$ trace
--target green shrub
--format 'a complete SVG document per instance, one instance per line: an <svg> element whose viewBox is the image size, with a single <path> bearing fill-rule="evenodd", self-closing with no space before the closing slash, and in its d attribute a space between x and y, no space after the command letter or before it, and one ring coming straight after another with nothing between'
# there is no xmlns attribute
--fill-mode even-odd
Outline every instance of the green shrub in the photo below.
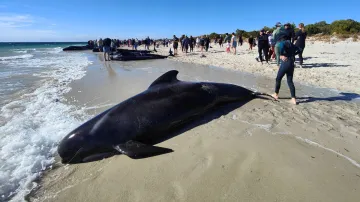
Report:
<svg viewBox="0 0 360 202"><path fill-rule="evenodd" d="M360 23L356 21L349 19L347 20L339 20L335 21L330 25L331 29L332 34L333 33L335 32L339 34L348 34L352 33L352 34L360 32Z"/></svg>

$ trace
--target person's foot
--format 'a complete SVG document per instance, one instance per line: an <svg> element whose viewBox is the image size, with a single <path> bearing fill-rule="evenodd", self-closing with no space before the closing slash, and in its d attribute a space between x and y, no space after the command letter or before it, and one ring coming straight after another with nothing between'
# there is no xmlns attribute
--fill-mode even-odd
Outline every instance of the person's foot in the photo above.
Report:
<svg viewBox="0 0 360 202"><path fill-rule="evenodd" d="M295 105L297 105L296 98L291 98L290 102Z"/></svg>
<svg viewBox="0 0 360 202"><path fill-rule="evenodd" d="M275 100L279 100L277 99L279 98L277 93L275 93L271 95Z"/></svg>

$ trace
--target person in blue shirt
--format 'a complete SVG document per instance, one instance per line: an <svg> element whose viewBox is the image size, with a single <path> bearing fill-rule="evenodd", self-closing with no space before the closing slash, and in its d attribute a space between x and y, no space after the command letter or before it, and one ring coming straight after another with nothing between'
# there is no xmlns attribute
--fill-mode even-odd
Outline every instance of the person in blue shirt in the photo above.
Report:
<svg viewBox="0 0 360 202"><path fill-rule="evenodd" d="M279 50L281 63L278 72L276 79L275 92L275 94L271 95L276 99L278 99L278 96L281 84L281 81L285 74L286 74L287 78L287 82L290 90L291 96L291 103L296 105L295 87L293 81L293 77L295 64L295 55L299 54L302 50L300 48L292 44L293 43L289 40L285 40L289 37L285 34L286 35L279 36Z"/></svg>

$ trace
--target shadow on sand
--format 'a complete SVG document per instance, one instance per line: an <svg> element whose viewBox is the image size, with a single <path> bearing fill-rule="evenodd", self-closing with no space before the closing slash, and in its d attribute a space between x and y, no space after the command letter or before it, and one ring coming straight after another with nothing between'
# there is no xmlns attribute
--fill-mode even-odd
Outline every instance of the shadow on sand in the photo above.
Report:
<svg viewBox="0 0 360 202"><path fill-rule="evenodd" d="M307 103L319 101L351 101L355 99L360 99L360 95L355 93L345 93L341 92L339 96L327 97L323 98L311 97L297 97L298 101L299 104L303 103ZM278 98L281 99L290 99L290 97L281 97L283 98Z"/></svg>

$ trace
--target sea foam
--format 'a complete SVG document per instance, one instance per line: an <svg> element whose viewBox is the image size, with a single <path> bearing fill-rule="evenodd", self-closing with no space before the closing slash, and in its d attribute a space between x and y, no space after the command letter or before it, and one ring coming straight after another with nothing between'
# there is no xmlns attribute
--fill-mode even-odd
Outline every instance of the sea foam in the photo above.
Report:
<svg viewBox="0 0 360 202"><path fill-rule="evenodd" d="M61 53L57 55L59 49L52 49L48 51L54 54L40 59L31 59L28 63L29 67L36 66L44 70L34 76L42 78L41 83L35 91L23 95L16 100L6 104L1 109L0 119L5 120L4 124L0 126L0 200L23 201L25 196L37 185L34 180L41 176L41 173L53 163L57 144L69 131L81 123L86 117L82 110L70 105L65 104L63 95L70 90L69 83L73 80L82 78L85 74L85 67L91 63L86 56L80 53L69 54Z"/></svg>
<svg viewBox="0 0 360 202"><path fill-rule="evenodd" d="M10 56L0 57L0 61L10 60L23 59L30 58L34 56L31 54L23 54L25 55L20 55Z"/></svg>

